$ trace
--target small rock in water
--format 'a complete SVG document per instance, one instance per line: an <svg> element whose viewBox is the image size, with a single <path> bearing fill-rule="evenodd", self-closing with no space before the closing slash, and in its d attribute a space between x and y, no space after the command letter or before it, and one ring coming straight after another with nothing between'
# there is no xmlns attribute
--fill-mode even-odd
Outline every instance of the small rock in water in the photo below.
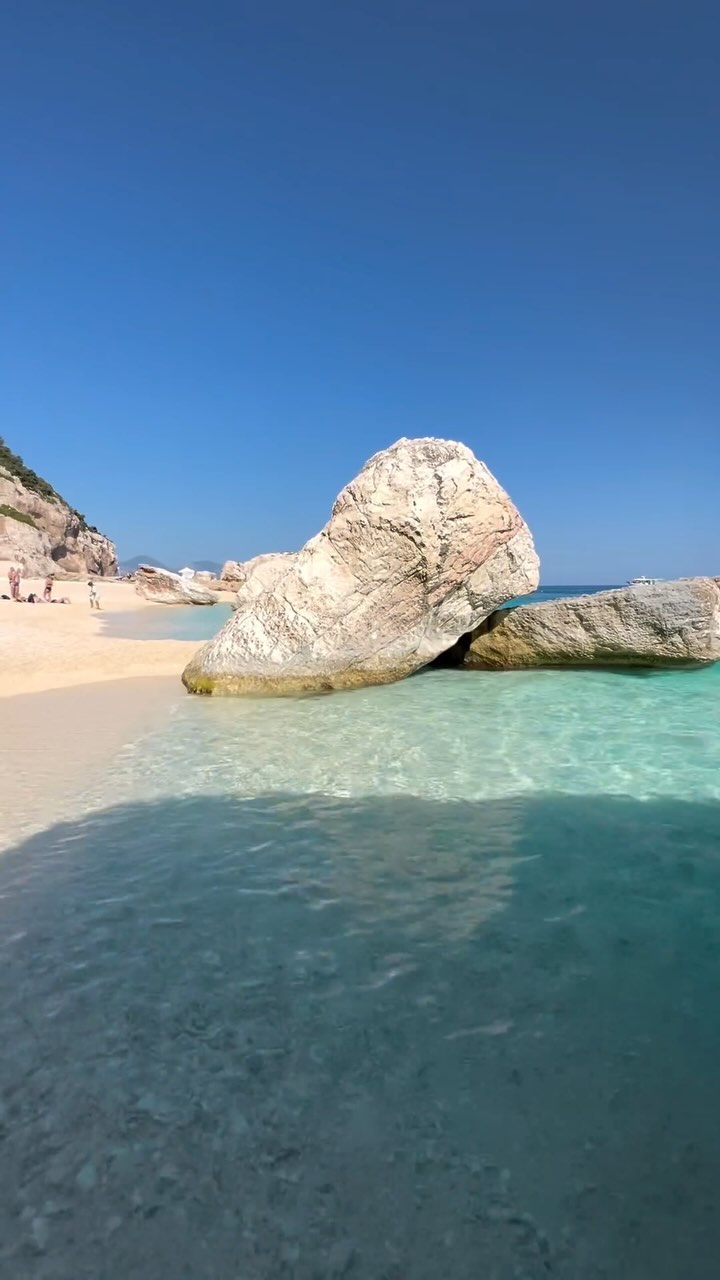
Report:
<svg viewBox="0 0 720 1280"><path fill-rule="evenodd" d="M177 1167L171 1162L165 1162L158 1172L158 1179L160 1184L165 1186L174 1184L179 1181L179 1173Z"/></svg>
<svg viewBox="0 0 720 1280"><path fill-rule="evenodd" d="M42 1212L47 1217L61 1216L70 1212L69 1208L65 1205L54 1200L49 1199L44 1202Z"/></svg>
<svg viewBox="0 0 720 1280"><path fill-rule="evenodd" d="M349 1274L354 1265L356 1257L356 1250L350 1241L341 1239L334 1242L329 1252L327 1274L332 1280L336 1280Z"/></svg>
<svg viewBox="0 0 720 1280"><path fill-rule="evenodd" d="M147 1092L138 1099L136 1105L136 1109L141 1112L148 1115L157 1120L166 1120L172 1111L172 1105L168 1099L157 1096L151 1092Z"/></svg>
<svg viewBox="0 0 720 1280"><path fill-rule="evenodd" d="M32 1219L31 1228L31 1232L34 1243L39 1251L44 1252L47 1247L49 1236L49 1230L47 1222L42 1216L36 1216Z"/></svg>
<svg viewBox="0 0 720 1280"><path fill-rule="evenodd" d="M240 1111L233 1111L230 1118L230 1130L235 1136L239 1136L248 1132L249 1126L247 1119Z"/></svg>
<svg viewBox="0 0 720 1280"><path fill-rule="evenodd" d="M76 1178L76 1184L81 1191L88 1192L92 1190L97 1184L97 1173L94 1164L89 1160L80 1170Z"/></svg>

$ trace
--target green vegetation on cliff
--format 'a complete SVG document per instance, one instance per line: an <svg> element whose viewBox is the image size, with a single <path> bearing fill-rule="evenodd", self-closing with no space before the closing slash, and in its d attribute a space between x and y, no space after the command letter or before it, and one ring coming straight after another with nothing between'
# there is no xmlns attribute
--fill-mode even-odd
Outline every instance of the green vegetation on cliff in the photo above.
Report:
<svg viewBox="0 0 720 1280"><path fill-rule="evenodd" d="M49 483L27 466L22 458L11 450L4 439L0 436L0 466L19 481L26 489L48 500L55 501L66 507L78 518L81 528L97 532L94 526L88 525L84 515L71 506ZM2 510L2 514L9 515L28 523L35 524L31 517L24 516L13 508Z"/></svg>
<svg viewBox="0 0 720 1280"><path fill-rule="evenodd" d="M15 508L7 504L0 503L0 516L8 517L37 528L35 520L28 514L20 512Z"/></svg>

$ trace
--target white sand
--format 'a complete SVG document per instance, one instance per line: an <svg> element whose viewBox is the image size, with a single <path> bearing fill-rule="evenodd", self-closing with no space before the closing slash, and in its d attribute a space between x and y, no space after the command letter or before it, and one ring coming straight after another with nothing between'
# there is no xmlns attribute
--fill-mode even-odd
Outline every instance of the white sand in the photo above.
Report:
<svg viewBox="0 0 720 1280"><path fill-rule="evenodd" d="M53 595L69 597L69 605L29 604L0 600L0 697L127 678L179 676L187 662L199 646L195 641L165 640L139 640L109 637L102 633L103 612L173 608L148 602L138 596L132 583L95 579L102 611L90 611L87 582L56 582ZM43 580L24 579L20 588L24 597L33 592L42 596ZM0 590L7 591L7 585L3 580Z"/></svg>

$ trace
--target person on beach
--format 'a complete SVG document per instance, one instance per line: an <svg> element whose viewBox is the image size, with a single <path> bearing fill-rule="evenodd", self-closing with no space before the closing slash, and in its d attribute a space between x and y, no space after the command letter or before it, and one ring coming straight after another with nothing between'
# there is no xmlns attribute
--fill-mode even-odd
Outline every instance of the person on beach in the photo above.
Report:
<svg viewBox="0 0 720 1280"><path fill-rule="evenodd" d="M90 606L91 610L94 608L98 610L100 609L100 604L93 580L88 580Z"/></svg>
<svg viewBox="0 0 720 1280"><path fill-rule="evenodd" d="M10 565L7 573L10 595L11 600L13 596L14 579L16 570L14 566Z"/></svg>
<svg viewBox="0 0 720 1280"><path fill-rule="evenodd" d="M15 568L12 572L12 579L10 584L11 588L11 598L16 601L20 601L21 572L19 568Z"/></svg>
<svg viewBox="0 0 720 1280"><path fill-rule="evenodd" d="M49 602L51 601L53 585L53 577L49 575L45 578L43 597L45 602Z"/></svg>

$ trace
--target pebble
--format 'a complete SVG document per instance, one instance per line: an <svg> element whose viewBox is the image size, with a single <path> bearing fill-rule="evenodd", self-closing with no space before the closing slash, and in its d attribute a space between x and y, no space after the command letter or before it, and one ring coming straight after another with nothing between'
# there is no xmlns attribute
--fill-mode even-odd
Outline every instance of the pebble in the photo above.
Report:
<svg viewBox="0 0 720 1280"><path fill-rule="evenodd" d="M48 1186L59 1188L66 1185L68 1178L68 1171L63 1163L57 1162L47 1167L45 1174L45 1181Z"/></svg>
<svg viewBox="0 0 720 1280"><path fill-rule="evenodd" d="M79 1171L76 1178L76 1183L79 1189L84 1192L89 1192L97 1185L97 1173L94 1164L89 1160Z"/></svg>
<svg viewBox="0 0 720 1280"><path fill-rule="evenodd" d="M36 1216L32 1219L31 1226L31 1234L36 1247L39 1251L44 1252L47 1247L49 1236L49 1230L47 1222L42 1216Z"/></svg>
<svg viewBox="0 0 720 1280"><path fill-rule="evenodd" d="M230 1121L230 1130L233 1135L240 1136L248 1132L249 1126L247 1119L240 1111L233 1111Z"/></svg>
<svg viewBox="0 0 720 1280"><path fill-rule="evenodd" d="M172 1106L168 1099L158 1097L151 1092L147 1092L140 1097L136 1103L136 1109L141 1112L150 1116L155 1119L164 1120L169 1116L172 1110Z"/></svg>
<svg viewBox="0 0 720 1280"><path fill-rule="evenodd" d="M356 1256L356 1250L350 1241L340 1239L335 1241L328 1253L327 1275L334 1280L338 1280L349 1273L354 1264Z"/></svg>

